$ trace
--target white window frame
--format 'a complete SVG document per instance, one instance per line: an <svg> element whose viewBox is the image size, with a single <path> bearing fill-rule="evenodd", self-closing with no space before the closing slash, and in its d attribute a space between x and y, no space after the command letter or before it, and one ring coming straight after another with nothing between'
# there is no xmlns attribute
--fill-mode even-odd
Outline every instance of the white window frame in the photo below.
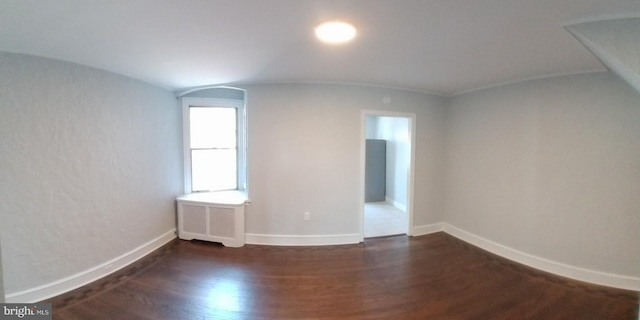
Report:
<svg viewBox="0 0 640 320"><path fill-rule="evenodd" d="M246 163L246 111L244 100L212 98L190 97L182 97L183 130L184 172L184 188L186 194L192 193L191 149L190 142L190 107L208 107L235 108L237 111L236 121L237 137L237 171L236 175L237 179L237 190L246 190L247 186Z"/></svg>

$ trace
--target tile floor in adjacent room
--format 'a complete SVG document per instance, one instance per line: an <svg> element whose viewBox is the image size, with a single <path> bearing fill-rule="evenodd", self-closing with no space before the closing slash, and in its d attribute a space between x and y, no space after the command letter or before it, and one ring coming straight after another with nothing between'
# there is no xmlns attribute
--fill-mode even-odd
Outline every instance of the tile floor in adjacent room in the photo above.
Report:
<svg viewBox="0 0 640 320"><path fill-rule="evenodd" d="M407 234L408 220L407 213L386 202L369 202L365 204L364 238L373 237L386 236L390 235Z"/></svg>

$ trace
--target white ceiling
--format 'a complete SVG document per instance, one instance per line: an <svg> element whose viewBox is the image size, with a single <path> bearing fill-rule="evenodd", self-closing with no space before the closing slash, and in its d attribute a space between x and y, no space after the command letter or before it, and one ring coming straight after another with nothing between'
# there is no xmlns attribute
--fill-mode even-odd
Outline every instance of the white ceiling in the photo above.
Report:
<svg viewBox="0 0 640 320"><path fill-rule="evenodd" d="M605 70L604 66L563 27L569 24L607 18L640 16L640 0L307 0L0 0L0 51L24 53L66 60L115 72L175 90L204 85L276 82L328 82L355 83L394 87L450 95L499 84L553 75ZM334 19L347 20L359 28L355 42L340 46L325 46L313 38L313 27L320 22Z"/></svg>

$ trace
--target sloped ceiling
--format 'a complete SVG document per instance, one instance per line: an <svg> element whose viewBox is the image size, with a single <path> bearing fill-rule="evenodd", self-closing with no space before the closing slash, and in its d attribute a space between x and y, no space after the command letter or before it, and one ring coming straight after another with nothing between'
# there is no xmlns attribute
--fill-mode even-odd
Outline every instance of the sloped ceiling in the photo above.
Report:
<svg viewBox="0 0 640 320"><path fill-rule="evenodd" d="M553 75L606 70L602 63L580 44L563 26L602 17L640 16L640 0L399 0L233 0L0 0L0 51L31 54L70 61L108 70L176 90L195 86L268 82L334 82L379 85L450 95L504 83ZM313 38L313 27L320 22L334 19L351 21L358 29L356 40L348 45L327 47Z"/></svg>
<svg viewBox="0 0 640 320"><path fill-rule="evenodd" d="M584 23L568 26L566 28L611 70L625 80L640 93L640 18L628 18L626 19L619 19L599 21Z"/></svg>

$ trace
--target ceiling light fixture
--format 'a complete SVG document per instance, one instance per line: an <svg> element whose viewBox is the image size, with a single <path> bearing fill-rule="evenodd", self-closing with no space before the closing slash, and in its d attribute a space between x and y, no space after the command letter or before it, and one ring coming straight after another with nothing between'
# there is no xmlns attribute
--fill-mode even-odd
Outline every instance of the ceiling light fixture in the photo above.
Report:
<svg viewBox="0 0 640 320"><path fill-rule="evenodd" d="M319 25L315 28L315 33L317 38L322 41L326 43L335 44L339 44L348 42L352 40L356 35L356 30L354 26L348 23L339 21L328 21L330 22L325 22Z"/></svg>

